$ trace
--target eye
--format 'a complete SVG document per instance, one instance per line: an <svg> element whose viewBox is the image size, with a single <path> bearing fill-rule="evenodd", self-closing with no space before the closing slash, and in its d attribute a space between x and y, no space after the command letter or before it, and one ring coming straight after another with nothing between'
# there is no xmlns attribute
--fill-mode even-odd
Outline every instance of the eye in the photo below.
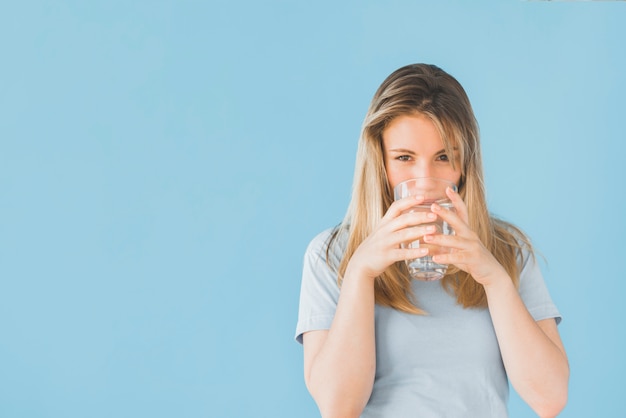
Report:
<svg viewBox="0 0 626 418"><path fill-rule="evenodd" d="M449 159L447 155L448 154L442 154L438 156L437 155L437 160L440 161L447 161L445 162L449 161Z"/></svg>
<svg viewBox="0 0 626 418"><path fill-rule="evenodd" d="M401 155L395 158L398 160L401 161L410 161L411 157L408 155Z"/></svg>

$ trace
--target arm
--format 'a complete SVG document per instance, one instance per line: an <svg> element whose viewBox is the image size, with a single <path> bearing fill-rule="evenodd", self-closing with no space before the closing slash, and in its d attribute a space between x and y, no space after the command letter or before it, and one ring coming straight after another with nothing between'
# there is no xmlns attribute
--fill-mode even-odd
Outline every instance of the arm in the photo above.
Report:
<svg viewBox="0 0 626 418"><path fill-rule="evenodd" d="M374 382L376 361L374 314L375 300L374 281L385 269L396 261L423 256L425 249L401 249L399 243L415 240L425 233L425 229L416 225L429 221L428 214L421 212L402 214L405 210L419 203L424 198L406 198L393 203L375 230L359 246L349 261L343 280L334 318L329 330L307 332L303 335L304 355L304 372L306 385L317 404L323 417L359 417L370 397Z"/></svg>
<svg viewBox="0 0 626 418"><path fill-rule="evenodd" d="M303 337L305 380L308 389L318 405L322 416L326 418L337 417L358 417L367 403L372 390L375 372L374 296L374 284L355 275L345 275L335 317L329 330L306 332Z"/></svg>
<svg viewBox="0 0 626 418"><path fill-rule="evenodd" d="M523 399L542 417L555 417L564 407L567 400L569 369L567 358L554 318L535 322L527 310L507 274L492 284L485 286L490 312L498 340L507 374L513 386Z"/></svg>
<svg viewBox="0 0 626 418"><path fill-rule="evenodd" d="M456 208L457 214L433 206L435 212L455 229L456 236L428 236L424 239L435 244L447 246L456 249L452 253L433 257L438 262L452 264L467 272L485 288L490 313L502 355L504 365L511 383L518 393L539 416L546 417L556 416L563 408L567 400L569 369L567 357L557 330L555 321L551 319L536 322L529 313L511 279L504 269L484 246L467 224L467 210L459 195L451 190L447 193Z"/></svg>

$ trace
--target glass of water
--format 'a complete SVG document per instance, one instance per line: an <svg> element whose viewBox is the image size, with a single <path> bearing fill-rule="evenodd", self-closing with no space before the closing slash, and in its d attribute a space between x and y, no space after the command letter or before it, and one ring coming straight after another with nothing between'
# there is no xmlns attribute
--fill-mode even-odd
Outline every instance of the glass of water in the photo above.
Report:
<svg viewBox="0 0 626 418"><path fill-rule="evenodd" d="M432 177L410 179L398 184L394 189L394 199L398 200L410 196L424 196L424 202L411 208L406 212L430 212L432 204L436 203L443 208L454 211L454 207L445 192L448 187L457 192L457 185L446 180ZM414 259L407 259L406 263L410 274L415 279L427 281L438 280L444 277L448 266L444 264L439 264L432 261L432 255L450 253L450 248L425 243L422 236L418 240L401 244L401 248L428 248L429 252L426 256ZM440 234L453 235L454 231L447 223L438 217L434 222L422 224L422 226L435 225L436 231L428 235Z"/></svg>

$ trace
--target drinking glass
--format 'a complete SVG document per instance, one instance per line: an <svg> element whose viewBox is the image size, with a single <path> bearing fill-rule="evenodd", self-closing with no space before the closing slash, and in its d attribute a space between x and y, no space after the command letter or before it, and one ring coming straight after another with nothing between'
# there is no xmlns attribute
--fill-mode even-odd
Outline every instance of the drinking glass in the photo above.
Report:
<svg viewBox="0 0 626 418"><path fill-rule="evenodd" d="M432 204L436 203L444 209L454 211L454 207L445 192L448 186L457 192L457 185L446 180L432 177L410 179L400 183L394 188L394 195L395 201L410 196L424 196L424 201L405 212L430 212ZM451 248L425 243L422 236L418 240L401 244L401 248L428 248L428 254L419 258L405 260L411 277L416 279L426 281L438 280L445 276L448 265L436 263L432 259L433 255L449 253ZM447 222L438 217L434 222L421 224L421 226L435 225L436 231L428 235L438 234L453 235L454 231Z"/></svg>

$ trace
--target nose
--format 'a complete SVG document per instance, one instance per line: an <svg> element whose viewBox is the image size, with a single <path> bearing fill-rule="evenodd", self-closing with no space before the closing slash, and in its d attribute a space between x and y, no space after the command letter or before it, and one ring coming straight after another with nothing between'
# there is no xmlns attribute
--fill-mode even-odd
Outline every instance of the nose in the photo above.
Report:
<svg viewBox="0 0 626 418"><path fill-rule="evenodd" d="M414 169L412 174L414 178L431 177L432 177L432 169L428 163L427 162L423 162L417 161L414 167Z"/></svg>

